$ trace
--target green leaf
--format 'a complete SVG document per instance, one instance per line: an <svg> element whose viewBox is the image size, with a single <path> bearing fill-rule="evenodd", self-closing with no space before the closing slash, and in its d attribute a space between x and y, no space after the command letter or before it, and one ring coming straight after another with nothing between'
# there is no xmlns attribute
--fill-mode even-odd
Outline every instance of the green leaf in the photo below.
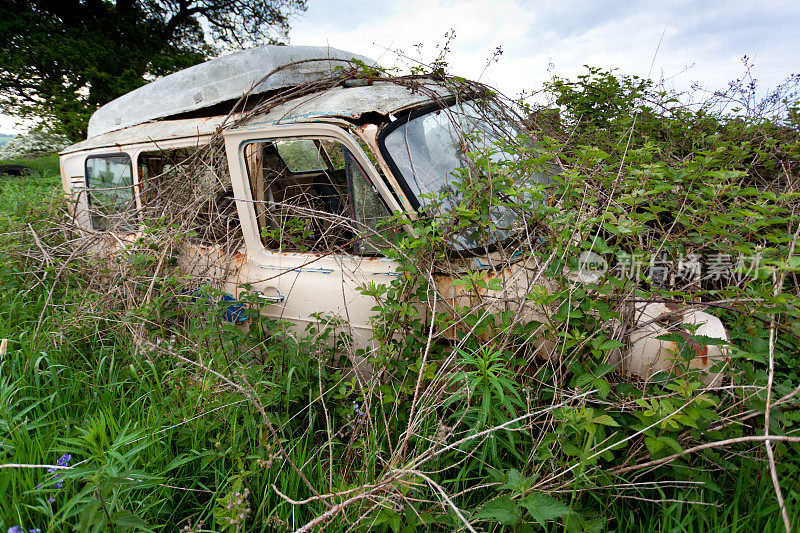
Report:
<svg viewBox="0 0 800 533"><path fill-rule="evenodd" d="M500 487L502 489L509 489L519 493L525 493L532 484L536 477L527 477L522 474L516 469L511 469L507 476L508 482Z"/></svg>
<svg viewBox="0 0 800 533"><path fill-rule="evenodd" d="M657 439L663 443L666 447L671 449L675 453L682 453L683 449L681 445L674 438L667 436L661 436Z"/></svg>
<svg viewBox="0 0 800 533"><path fill-rule="evenodd" d="M582 454L582 450L575 445L570 442L563 443L562 449L565 454L569 456L579 456Z"/></svg>
<svg viewBox="0 0 800 533"><path fill-rule="evenodd" d="M148 527L148 523L137 516L128 511L123 510L113 513L110 517L110 521L116 525L126 528L136 528L145 529Z"/></svg>
<svg viewBox="0 0 800 533"><path fill-rule="evenodd" d="M579 388L583 388L594 380L594 376L590 373L587 372L582 374L577 377L575 383L575 387Z"/></svg>
<svg viewBox="0 0 800 533"><path fill-rule="evenodd" d="M569 514L570 508L555 498L545 494L531 494L520 502L520 503L540 525L544 526L546 522L554 520L558 518L564 517Z"/></svg>
<svg viewBox="0 0 800 533"><path fill-rule="evenodd" d="M599 392L599 396L602 398L606 398L610 394L611 390L610 384L604 379L598 379L594 381L594 386Z"/></svg>
<svg viewBox="0 0 800 533"><path fill-rule="evenodd" d="M491 290L499 291L503 289L503 287L499 279L497 278L493 278L489 280L488 281L488 288Z"/></svg>
<svg viewBox="0 0 800 533"><path fill-rule="evenodd" d="M163 470L163 472L168 472L179 467L198 458L195 456L189 456L186 454L180 454L171 461Z"/></svg>
<svg viewBox="0 0 800 533"><path fill-rule="evenodd" d="M399 514L392 510L386 509L382 509L374 521L374 525L388 524L395 533L399 533L402 526L402 518Z"/></svg>
<svg viewBox="0 0 800 533"><path fill-rule="evenodd" d="M606 363L602 363L595 368L593 372L595 376L599 378L615 370L616 370L617 366Z"/></svg>
<svg viewBox="0 0 800 533"><path fill-rule="evenodd" d="M650 454L653 455L657 454L663 447L664 445L659 439L651 437L645 437L645 444Z"/></svg>
<svg viewBox="0 0 800 533"><path fill-rule="evenodd" d="M511 469L508 473L508 482L500 487L502 489L507 489L518 490L521 486L524 481L524 477L519 471L515 469Z"/></svg>
<svg viewBox="0 0 800 533"><path fill-rule="evenodd" d="M517 523L522 517L522 509L508 496L501 496L483 506L473 518L480 520L486 520L500 523L504 525L511 525Z"/></svg>
<svg viewBox="0 0 800 533"><path fill-rule="evenodd" d="M586 520L582 518L581 522L584 531L591 533L600 533L606 530L606 522L604 518L600 517L596 517L591 519Z"/></svg>
<svg viewBox="0 0 800 533"><path fill-rule="evenodd" d="M596 416L593 420L595 423L608 426L618 427L620 426L611 416L607 414Z"/></svg>
<svg viewBox="0 0 800 533"><path fill-rule="evenodd" d="M625 344L617 340L611 339L607 339L600 343L596 348L605 351L607 351L612 349L624 347Z"/></svg>

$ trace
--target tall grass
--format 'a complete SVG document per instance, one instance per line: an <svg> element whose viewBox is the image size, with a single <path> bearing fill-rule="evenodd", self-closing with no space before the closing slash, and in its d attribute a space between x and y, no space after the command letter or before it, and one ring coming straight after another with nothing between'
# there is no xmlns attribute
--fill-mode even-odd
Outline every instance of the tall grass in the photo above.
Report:
<svg viewBox="0 0 800 533"><path fill-rule="evenodd" d="M185 294L174 278L151 278L154 296L144 306L135 302L112 309L83 275L94 265L110 290L131 280L120 280L87 259L80 269L66 269L37 239L61 246L70 232L46 230L65 213L55 157L25 161L39 170L32 178L0 180L0 248L16 253L0 257L0 338L8 339L0 370L0 526L46 531L156 530L265 531L323 528L329 531L448 531L482 527L492 531L779 531L783 528L761 443L746 443L623 476L614 472L699 442L764 432L746 416L764 404L748 387L764 389L765 323L731 311L737 384L712 394L701 390L697 376L673 375L645 386L612 376L608 355L623 343L606 335L601 323L616 315L605 299L571 286L553 294L534 290L525 296L545 307L557 300L552 334L569 358L542 363L523 358L531 331L504 312L487 322L467 307L459 319L474 329L451 344L429 342L434 330L407 301L424 302L432 292L422 272L446 246L442 220L422 220L404 241L404 274L389 286L363 288L383 307L374 325L382 350L371 359L377 377L366 385L345 368L329 364L339 340L337 321L322 317L303 334L290 334L283 324L259 316L256 298L245 296L254 325L246 332L224 321L214 292ZM658 187L670 207L675 198L665 181L702 173L712 185L693 184L688 233L703 245L716 244L709 232L727 230L728 221L705 216L717 195L742 175L720 171L742 163L738 158L714 160L739 142L736 130L723 149L681 145L684 126L629 112L616 127L588 92L571 95L604 122L579 140L595 141L606 150L553 142L571 167L564 175L595 183L593 194L607 184L629 191L636 209L622 202L588 222L563 206L551 206L552 245L567 256L595 243L573 238L578 224L591 233L600 220L609 243L644 240L670 224L652 224L641 197ZM491 160L484 158L471 199L487 205L459 207L470 223L491 210L497 198L480 192L501 190L513 196L517 182L493 183ZM787 506L800 520L800 462L787 444L775 443ZM774 390L781 397L794 387L795 339L782 331L777 355L782 365ZM774 411L774 435L789 434L797 420L795 400ZM150 265L146 243L126 257L128 272ZM763 226L786 250L786 227L746 215ZM561 182L558 196L583 206L585 191ZM491 289L481 273L453 280L476 289ZM650 135L678 147L659 162ZM630 142L628 122L632 115L649 126ZM797 313L786 297L764 313ZM779 195L769 191L748 192L771 207ZM495 345L479 340L496 327L505 337ZM555 154L521 161L537 169ZM753 282L761 299L772 285ZM702 134L702 142L714 143L721 135Z"/></svg>
<svg viewBox="0 0 800 533"><path fill-rule="evenodd" d="M326 510L322 504L291 505L277 495L272 486L297 501L313 496L297 474L286 465L273 446L254 406L238 392L203 370L160 355L156 346L152 353L134 353L130 336L99 309L96 322L67 331L57 329L77 306L91 310L91 300L74 293L63 293L47 312L37 341L33 338L50 287L45 284L30 286L30 278L14 271L15 265L4 263L0 291L0 338L8 339L7 352L0 361L0 456L5 464L52 465L68 453L75 470L50 472L45 468L0 469L0 523L5 529L14 525L45 531L63 531L77 525L81 531L107 528L157 530L203 524L204 531L231 528L225 508L232 495L248 487L250 514L232 527L259 531L292 530ZM717 481L716 493L685 488L623 491L616 497L607 493L587 505L608 519L604 527L618 531L778 531L782 527L764 465L743 457L735 471ZM355 455L335 457L337 478L330 477L325 414L313 397L297 397L289 393L293 374L297 391L310 390L296 383L305 353L298 345L275 350L276 354L291 352L294 359L265 366L234 352L231 343L224 344L240 359L235 365L261 391L291 459L320 490L339 490L371 481L366 474L379 466L360 465L356 478L344 473ZM1 215L26 224L53 213L46 203L60 194L54 157L26 162L42 170L33 177L0 181ZM481 465L499 466L488 447L478 462L456 471L450 483L455 490L466 489L480 477ZM445 530L452 526L430 523L426 526L406 526L402 531ZM334 410L353 411L345 397L328 403ZM362 441L363 454L385 447L379 442ZM796 490L789 495L790 508L800 508ZM396 530L389 521L376 530ZM219 351L204 362L212 367ZM209 327L229 327L212 321ZM465 416L486 416L476 411ZM231 361L219 362L230 369Z"/></svg>

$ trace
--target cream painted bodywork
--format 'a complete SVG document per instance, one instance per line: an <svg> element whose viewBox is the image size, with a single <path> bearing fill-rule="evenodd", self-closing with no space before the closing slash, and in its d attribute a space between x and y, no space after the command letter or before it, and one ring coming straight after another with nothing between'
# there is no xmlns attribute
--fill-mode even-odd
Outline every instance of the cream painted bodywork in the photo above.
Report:
<svg viewBox="0 0 800 533"><path fill-rule="evenodd" d="M399 210L400 206L352 136L335 124L299 123L287 125L270 125L247 126L226 133L225 140L231 180L245 244L237 253L225 253L221 246L186 245L179 256L179 268L192 277L212 281L214 286L237 297L243 285L248 284L273 302L264 307L264 315L287 322L300 331L316 320L313 315L317 313L341 319L347 325L355 347L369 347L372 334L370 319L375 300L362 295L359 289L365 282L387 283L397 276L395 263L383 257L366 257L343 253L282 253L266 249L261 242L241 146L248 141L294 138L309 138L335 140L343 144L356 158L390 209ZM202 146L208 142L217 121L209 119L201 122L209 127L197 129L199 135L189 135L192 126L181 120L171 137L144 142L121 144L125 137L119 132L110 133L119 144L84 150L69 149L61 155L62 183L66 192L74 199L76 223L86 234L105 235L94 253L123 248L141 236L140 232L116 235L92 229L85 186L85 161L88 156L124 153L131 158L135 196L138 207L142 205L137 156L143 152ZM153 125L135 126L139 130L153 130ZM162 131L168 131L164 124L158 124Z"/></svg>
<svg viewBox="0 0 800 533"><path fill-rule="evenodd" d="M308 97L247 121L242 126L224 131L226 154L245 246L231 254L218 246L186 245L178 262L183 271L195 278L213 280L216 287L237 296L247 283L273 302L264 308L265 315L287 321L300 331L313 321L316 313L338 318L348 326L354 348L371 348L371 320L375 300L360 293L359 288L369 282L385 285L397 276L397 265L390 260L342 253L282 253L266 249L260 239L242 147L246 142L290 138L328 139L340 142L351 152L389 208L414 215L411 204L377 148L375 125L355 126L336 116L321 116L315 109L340 103L343 110L347 101L343 88L325 101ZM125 153L131 158L136 205L142 206L138 161L140 152L204 146L223 123L225 116L200 119L172 120L143 124L91 138L62 152L60 161L64 191L76 201L73 215L80 229L88 234L103 234L108 247L118 249L142 236L139 232L112 236L92 230L85 191L85 161L87 156ZM500 278L503 290L470 293L462 286L452 286L452 276L436 276L434 281L446 308L482 306L489 312L513 311L516 320L526 322L533 320L543 323L530 338L541 358L551 360L558 357L556 339L548 338L549 318L556 309L535 306L525 297L538 286L551 293L558 289L541 276L541 264L531 259L495 267L481 264L477 267L486 271L486 278ZM660 371L672 369L676 345L655 338L680 328L682 323L699 325L698 334L727 340L727 333L717 318L700 310L683 310L679 322L674 321L675 312L662 304L633 305L636 329L628 334L630 348L612 360L628 378L648 379ZM724 348L703 345L688 366L708 372L715 363L728 357ZM399 107L406 90L385 88L377 92L388 97L382 106ZM387 178L385 183L352 135L364 142ZM407 96L406 106L424 106L428 101L418 95ZM703 380L708 384L716 384L720 376L708 373ZM383 109L379 103L373 103L367 109ZM366 90L358 92L366 100L371 93ZM357 113L353 105L341 112ZM667 317L672 317L672 325L664 325Z"/></svg>
<svg viewBox="0 0 800 533"><path fill-rule="evenodd" d="M225 132L225 143L235 198L245 200L237 202L244 238L248 252L246 266L241 270L239 279L263 293L277 293L283 296L284 301L267 306L264 313L273 318L287 320L301 329L314 320L313 314L320 313L342 319L349 327L354 347L369 347L372 334L370 319L375 302L373 298L362 295L359 288L369 282L388 284L396 275L397 264L385 258L365 257L341 252L335 253L279 253L265 248L260 239L255 210L250 191L243 146L249 142L281 139L308 138L337 141L346 147L366 172L370 181L393 212L401 208L358 144L344 129L330 124L294 124L242 128Z"/></svg>
<svg viewBox="0 0 800 533"><path fill-rule="evenodd" d="M729 341L726 329L718 318L706 312L695 309L670 309L665 303L637 303L634 308L636 328L630 335L630 348L620 360L614 362L620 365L621 372L627 377L649 380L659 372L669 371L678 372L679 347L675 342L656 338L673 332L687 338L692 334ZM729 357L728 349L723 345L704 345L688 340L689 347L695 351L694 356L688 361L687 370L702 370L704 384L711 386L719 385L722 379L722 374L711 370L720 363L727 361Z"/></svg>

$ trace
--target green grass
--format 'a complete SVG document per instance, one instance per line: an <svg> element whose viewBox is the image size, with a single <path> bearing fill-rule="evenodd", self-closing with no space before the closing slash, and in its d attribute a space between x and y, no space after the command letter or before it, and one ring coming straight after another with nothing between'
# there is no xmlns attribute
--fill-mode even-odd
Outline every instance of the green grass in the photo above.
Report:
<svg viewBox="0 0 800 533"><path fill-rule="evenodd" d="M93 296L83 291L79 278L59 286L52 296L53 307L43 310L51 286L19 273L14 261L0 259L0 338L8 339L8 351L0 362L0 463L53 464L66 453L77 468L62 475L63 489L54 489L57 479L45 469L0 469L0 531L15 525L47 531L105 530L110 520L118 529L173 530L203 521L205 531L225 529L225 505L233 493L250 490L248 531L273 531L298 527L326 510L320 503L291 506L272 491L272 484L289 497L302 500L312 495L297 474L275 457L277 450L256 409L241 394L213 376L154 352L135 354L130 331L118 320L136 321L136 317L120 317L95 307ZM224 374L237 367L255 387L279 431L283 447L320 492L353 487L374 481L371 473L381 469L375 453L385 453L386 442L397 435L378 434L376 443L363 438L351 446L344 437L337 441L334 475L328 471L326 416L337 421L341 429L351 410L352 398L337 388L325 397L330 414L323 411L316 395L317 379L333 381L331 376L317 376L309 358L313 345L288 346L279 333L261 362L236 350L237 332L214 321L190 326L207 350L196 352L177 346L188 358L199 358ZM604 529L619 531L782 531L782 525L765 462L743 457L738 463L723 464L720 471L697 477L715 480L713 490L591 491L581 500L582 512L605 518ZM46 225L44 199L60 193L57 158L50 156L23 161L38 170L30 178L0 180L0 223L5 229ZM466 462L456 472L443 470L438 482L462 489L486 482L484 467L509 469L488 446L479 450L480 464ZM800 474L790 459L782 472L785 494L796 524L800 519ZM486 489L462 495L456 502L464 509L476 509L494 492ZM408 527L401 531L451 530L453 526ZM519 435L518 445L526 456L532 443ZM340 520L327 530L345 530L348 524ZM536 531L538 526L522 526L506 531ZM650 503L648 498L690 502ZM438 467L449 468L453 463L444 456ZM73 319L86 314L98 317L93 321ZM563 524L551 524L548 530L561 531ZM374 530L393 531L386 523ZM43 315L42 326L37 334L36 326ZM368 520L359 529L369 530ZM56 269L44 269L52 277Z"/></svg>
<svg viewBox="0 0 800 533"><path fill-rule="evenodd" d="M719 473L723 482L719 491L691 491L650 495L667 499L681 499L686 501L655 504L633 500L619 500L611 506L614 513L614 524L616 531L633 533L638 531L669 532L725 531L730 533L765 532L785 532L767 466L749 459L741 459L733 472ZM792 523L797 523L800 516L797 511L800 503L796 487L788 492L787 505L793 511ZM790 477L784 477L783 484L786 497L787 489L796 485Z"/></svg>
<svg viewBox="0 0 800 533"><path fill-rule="evenodd" d="M53 193L58 193L61 189L61 183L58 156L53 154L31 158L18 158L7 160L0 160L0 164L18 164L27 166L33 169L33 173L27 176L20 177L0 176L0 213L20 215L30 207L39 204Z"/></svg>
<svg viewBox="0 0 800 533"><path fill-rule="evenodd" d="M216 501L244 477L252 491L268 492L269 471L259 466L255 460L266 455L256 412L233 391L219 390L219 385L202 379L193 370L175 366L169 361L134 356L129 349L129 339L109 337L111 330L103 325L69 332L68 337L47 349L32 339L44 298L44 291L25 292L24 287L12 283L3 285L0 315L0 337L9 339L8 353L0 365L0 421L3 461L27 464L51 464L68 452L81 468L65 478L62 490L53 490L54 477L41 469L0 471L0 524L6 527L17 524L49 530L66 530L71 523L100 523L104 512L96 495L102 494L111 515L117 522L146 523L150 529L172 529L188 516L211 525ZM262 520L282 507L274 495L261 499L255 513ZM306 496L294 477L283 477L278 484L286 494ZM294 460L301 464L307 460L308 443L294 442L290 450ZM304 512L297 518L309 518Z"/></svg>

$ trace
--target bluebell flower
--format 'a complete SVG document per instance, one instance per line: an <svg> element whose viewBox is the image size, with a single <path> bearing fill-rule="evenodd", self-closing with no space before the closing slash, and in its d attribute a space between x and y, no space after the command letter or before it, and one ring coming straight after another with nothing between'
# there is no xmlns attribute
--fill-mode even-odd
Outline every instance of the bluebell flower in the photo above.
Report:
<svg viewBox="0 0 800 533"><path fill-rule="evenodd" d="M53 487L58 490L63 489L63 481L59 479L62 477L57 468L52 467L48 469L49 473L53 474L52 478L57 480ZM69 466L69 461L70 463L72 457L71 454L64 454L57 460L56 465L60 467L64 467ZM50 503L55 503L55 498L50 496L47 501ZM41 484L36 487L39 488L43 485Z"/></svg>
<svg viewBox="0 0 800 533"><path fill-rule="evenodd" d="M7 533L25 533L24 529L20 526L13 526L8 528Z"/></svg>
<svg viewBox="0 0 800 533"><path fill-rule="evenodd" d="M363 425L363 414L360 410L360 406L359 406L358 402L354 401L353 404L354 413L357 418L356 419L359 426Z"/></svg>

